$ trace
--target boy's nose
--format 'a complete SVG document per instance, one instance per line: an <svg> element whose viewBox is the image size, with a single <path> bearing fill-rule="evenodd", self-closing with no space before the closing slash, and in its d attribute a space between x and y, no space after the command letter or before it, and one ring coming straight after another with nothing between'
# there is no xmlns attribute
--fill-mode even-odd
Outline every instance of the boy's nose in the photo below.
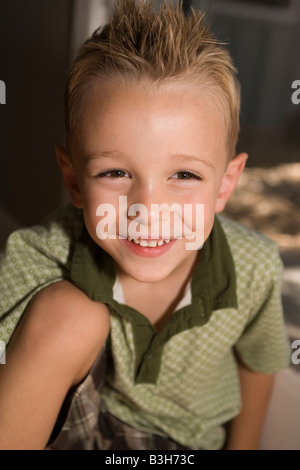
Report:
<svg viewBox="0 0 300 470"><path fill-rule="evenodd" d="M129 207L135 204L141 204L149 208L152 202L153 203L155 197L157 197L157 188L154 184L150 182L145 179L134 182L132 186L129 193L127 195L128 207Z"/></svg>
<svg viewBox="0 0 300 470"><path fill-rule="evenodd" d="M152 184L142 184L134 190L131 194L127 195L127 217L130 219L135 219L138 215L140 223L147 225L154 222L158 217L162 220L165 218L164 211L158 214L157 208L163 204L169 204L170 202L165 193L161 188Z"/></svg>

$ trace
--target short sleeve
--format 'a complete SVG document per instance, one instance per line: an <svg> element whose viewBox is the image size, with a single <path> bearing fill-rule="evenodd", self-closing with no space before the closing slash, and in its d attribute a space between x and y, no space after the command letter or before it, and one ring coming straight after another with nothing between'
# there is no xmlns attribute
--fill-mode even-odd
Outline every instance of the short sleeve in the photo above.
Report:
<svg viewBox="0 0 300 470"><path fill-rule="evenodd" d="M57 210L40 225L15 231L9 237L0 258L0 339L7 344L13 332L30 301L37 292L51 284L70 277L70 260L72 253L72 240L77 237L82 228L82 217L78 210L70 206Z"/></svg>
<svg viewBox="0 0 300 470"><path fill-rule="evenodd" d="M254 279L252 296L259 298L259 306L253 301L254 307L246 326L240 338L236 344L236 350L244 363L251 369L260 373L273 374L289 365L291 353L284 320L281 295L281 285L283 268L276 245L272 243L268 245L268 256L265 257L265 261L260 272L261 274Z"/></svg>

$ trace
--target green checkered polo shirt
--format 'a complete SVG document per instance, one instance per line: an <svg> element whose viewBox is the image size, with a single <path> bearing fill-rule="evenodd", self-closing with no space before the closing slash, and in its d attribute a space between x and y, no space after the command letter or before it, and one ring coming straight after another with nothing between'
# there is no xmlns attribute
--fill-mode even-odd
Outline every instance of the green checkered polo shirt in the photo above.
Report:
<svg viewBox="0 0 300 470"><path fill-rule="evenodd" d="M185 296L169 322L161 331L157 332L146 317L123 302L113 260L92 241L85 230L81 211L70 206L59 210L38 226L17 231L10 236L0 262L0 338L7 343L29 302L37 292L53 282L67 278L83 290L93 299L108 305L111 315L111 331L106 345L109 357L106 379L101 395L104 406L113 415L138 430L169 437L182 445L195 449L220 449L225 439L224 424L238 414L241 407L237 366L234 353L236 351L248 367L260 373L275 373L289 364L290 350L285 331L280 296L280 286L282 267L276 245L261 235L222 217L216 217L212 232L201 251L198 264Z"/></svg>

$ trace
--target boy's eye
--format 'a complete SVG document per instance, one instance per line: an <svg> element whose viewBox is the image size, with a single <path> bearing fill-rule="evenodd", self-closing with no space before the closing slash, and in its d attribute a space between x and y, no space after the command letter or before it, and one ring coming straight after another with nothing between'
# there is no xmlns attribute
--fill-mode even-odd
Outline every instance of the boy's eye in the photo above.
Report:
<svg viewBox="0 0 300 470"><path fill-rule="evenodd" d="M114 178L122 178L129 175L124 170L116 169L111 169L113 170L108 170L97 175L97 178L109 177Z"/></svg>
<svg viewBox="0 0 300 470"><path fill-rule="evenodd" d="M175 173L174 177L175 179L186 180L194 179L198 180L202 180L202 178L198 175L195 174L188 171L179 171Z"/></svg>

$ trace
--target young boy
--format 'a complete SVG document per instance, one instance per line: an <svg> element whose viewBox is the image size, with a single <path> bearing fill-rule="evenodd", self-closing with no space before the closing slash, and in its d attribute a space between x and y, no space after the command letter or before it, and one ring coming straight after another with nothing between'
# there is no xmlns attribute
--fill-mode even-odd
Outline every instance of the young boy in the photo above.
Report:
<svg viewBox="0 0 300 470"><path fill-rule="evenodd" d="M216 215L223 210L239 179L247 158L245 154L234 155L239 126L239 87L230 57L203 25L201 15L194 13L185 18L180 9L164 5L157 15L145 1L126 0L117 4L111 23L99 30L82 46L70 72L66 95L67 147L57 146L57 155L65 183L72 197L73 206L61 209L39 226L18 231L9 238L1 263L1 339L8 344L6 362L0 369L0 448L8 449L257 449L274 374L288 364L289 354L280 303L280 281L281 265L275 245L258 234ZM156 207L176 208L173 218L162 210L157 214ZM189 231L178 231L176 213ZM197 242L191 249L191 232Z"/></svg>

